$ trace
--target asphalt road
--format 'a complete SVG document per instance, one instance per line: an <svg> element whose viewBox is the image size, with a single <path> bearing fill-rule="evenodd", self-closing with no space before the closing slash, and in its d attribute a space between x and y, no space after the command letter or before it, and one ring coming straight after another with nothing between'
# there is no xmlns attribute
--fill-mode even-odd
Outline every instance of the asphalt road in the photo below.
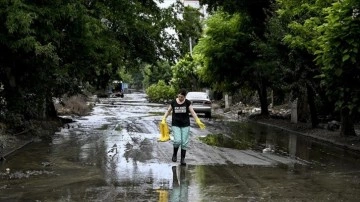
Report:
<svg viewBox="0 0 360 202"><path fill-rule="evenodd" d="M191 116L190 147L187 152L186 161L189 165L239 165L262 166L275 166L281 164L288 164L301 163L294 159L269 152L267 153L258 152L251 150L241 150L214 146L210 146L200 141L198 137L204 137L209 134L226 134L228 130L224 125L224 119L207 119L202 114L198 114L201 120L207 126L205 130L201 130L196 124ZM177 165L171 162L172 148L172 141L162 142L157 141L160 137L158 125L160 122L163 114L167 108L167 105L148 103L144 97L144 94L129 94L123 99L115 98L102 100L98 107L107 111L108 117L112 114L119 119L128 119L123 127L129 127L129 125L133 125L130 130L125 132L129 134L139 133L144 134L143 137L147 137L152 144L153 160L164 163L168 163L172 165ZM171 118L170 115L167 119L168 126L171 126ZM130 118L128 114L133 114Z"/></svg>
<svg viewBox="0 0 360 202"><path fill-rule="evenodd" d="M0 201L196 201L342 201L356 201L360 196L360 168L357 158L351 158L347 155L338 157L316 144L299 139L289 134L283 134L279 137L276 136L279 131L269 129L256 134L251 131L259 126L251 125L239 132L250 137L256 136L262 142L280 145L291 145L290 153L299 154L301 158L281 152L264 152L252 149L236 149L207 145L198 139L211 134L229 134L234 131L225 123L232 120L218 118L206 119L200 116L206 126L206 130L200 130L192 119L191 126L190 145L186 158L187 166L181 166L171 161L172 149L171 141L159 142L159 122L168 106L161 104L148 103L144 94L127 94L122 98L100 99L89 116L74 118L75 122L63 127L48 140L39 141L22 149L21 153L15 153L0 165ZM317 160L311 160L314 156L318 156Z"/></svg>

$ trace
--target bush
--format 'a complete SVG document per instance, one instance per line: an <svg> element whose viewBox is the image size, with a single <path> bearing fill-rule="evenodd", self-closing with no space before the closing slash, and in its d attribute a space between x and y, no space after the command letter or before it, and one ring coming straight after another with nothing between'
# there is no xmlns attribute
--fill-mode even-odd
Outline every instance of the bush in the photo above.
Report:
<svg viewBox="0 0 360 202"><path fill-rule="evenodd" d="M164 81L163 80L159 80L157 84L154 84L149 87L146 89L146 93L150 102L167 102L170 100L174 99L176 93L173 87L169 85L166 85Z"/></svg>

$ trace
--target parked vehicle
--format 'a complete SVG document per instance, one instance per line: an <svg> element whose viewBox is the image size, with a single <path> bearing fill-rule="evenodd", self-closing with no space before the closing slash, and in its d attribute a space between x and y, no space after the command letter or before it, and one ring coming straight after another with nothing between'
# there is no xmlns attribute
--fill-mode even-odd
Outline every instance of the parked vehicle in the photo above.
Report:
<svg viewBox="0 0 360 202"><path fill-rule="evenodd" d="M190 102L191 100L192 106L193 108L196 113L204 113L205 115L205 117L211 118L212 107L212 103L207 93L203 92L188 92L186 96L186 100L187 98Z"/></svg>
<svg viewBox="0 0 360 202"><path fill-rule="evenodd" d="M114 97L119 97L123 98L124 96L124 92L123 83L124 82L120 81L115 80L114 82L113 80L113 84L112 95Z"/></svg>

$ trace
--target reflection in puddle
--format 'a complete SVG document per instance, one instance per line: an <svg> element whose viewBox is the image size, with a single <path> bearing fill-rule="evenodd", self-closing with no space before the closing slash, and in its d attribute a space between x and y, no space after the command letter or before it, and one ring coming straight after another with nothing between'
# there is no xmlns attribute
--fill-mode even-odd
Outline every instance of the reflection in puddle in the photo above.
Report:
<svg viewBox="0 0 360 202"><path fill-rule="evenodd" d="M132 159L135 161L144 162L152 159L152 147L151 142L147 139L142 140L138 140L134 139L132 143L128 142L125 147L126 149L124 155L125 158L128 162L130 157Z"/></svg>
<svg viewBox="0 0 360 202"><path fill-rule="evenodd" d="M341 167L352 168L358 166L360 162L358 158L359 154L355 152L322 143L310 138L301 136L276 128L251 122L223 122L229 129L226 134L210 134L205 137L198 138L207 144L217 146L238 149L249 149L264 153L273 152L280 155L300 160L307 163L322 166Z"/></svg>
<svg viewBox="0 0 360 202"><path fill-rule="evenodd" d="M161 115L167 106L145 106L141 104L125 105L117 105L118 99L112 107L97 105L91 116L83 117L54 135L51 140L45 140L24 148L20 153L8 157L6 162L0 164L0 201L330 201L356 201L360 196L360 176L358 154L320 144L310 139L301 137L276 129L252 123L226 122L217 123L206 119L208 128L220 128L202 140L212 145L229 148L216 148L201 144L197 141L195 145L209 150L189 150L195 154L189 156L188 166L180 166L176 163L171 162L171 143L167 142L162 143L156 142L159 136L158 125ZM212 157L220 162L227 156L239 164L213 165ZM275 166L271 163L280 159L290 159L292 163ZM300 158L309 164L295 163L291 158ZM142 100L145 95L134 95L134 100ZM262 152L272 152L273 149L275 154L267 154ZM229 147L244 150L240 152ZM133 95L126 95L125 100ZM6 168L11 169L7 173Z"/></svg>
<svg viewBox="0 0 360 202"><path fill-rule="evenodd" d="M197 166L194 168L189 168L191 171L189 190L191 190L188 197L191 199L195 198L201 201L340 201L348 201L360 195L352 190L348 190L350 183L356 191L359 189L359 180L351 180L354 176L358 179L359 173L339 173L331 176L302 166L269 168L261 166Z"/></svg>
<svg viewBox="0 0 360 202"><path fill-rule="evenodd" d="M189 179L186 175L187 169L185 166L172 166L172 173L173 175L172 180L173 178L172 184L173 182L172 190L170 196L170 201L189 201L189 193L188 195L189 189Z"/></svg>

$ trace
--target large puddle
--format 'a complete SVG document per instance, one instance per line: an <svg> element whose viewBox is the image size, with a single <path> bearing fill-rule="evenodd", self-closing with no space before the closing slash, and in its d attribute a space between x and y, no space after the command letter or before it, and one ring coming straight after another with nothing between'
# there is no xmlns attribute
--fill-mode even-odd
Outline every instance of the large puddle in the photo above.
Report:
<svg viewBox="0 0 360 202"><path fill-rule="evenodd" d="M216 146L239 149L250 149L265 153L276 153L280 155L285 155L300 160L307 164L324 166L353 168L360 165L359 152L349 150L342 148L340 148L330 144L315 140L313 138L296 135L283 130L253 122L222 122L228 130L224 133L219 133L209 134L208 136L199 138L205 143Z"/></svg>
<svg viewBox="0 0 360 202"><path fill-rule="evenodd" d="M216 147L226 147L241 150L252 150L254 154L260 153L274 156L272 157L296 159L303 163L281 164L276 166L244 165L215 165L210 163L203 165L192 164L182 167L165 159L158 159L159 147L167 147L165 155L171 156L171 143L157 143L158 133L158 121L165 109L166 105L153 105L146 103L143 94L131 94L122 99L105 100L95 108L91 116L83 117L73 124L67 125L50 139L36 142L9 156L6 161L0 164L0 201L357 201L360 196L360 167L358 154L314 141L309 138L300 137L275 128L252 123L227 122L216 120L204 120L205 124L219 130L214 130L204 141Z"/></svg>

